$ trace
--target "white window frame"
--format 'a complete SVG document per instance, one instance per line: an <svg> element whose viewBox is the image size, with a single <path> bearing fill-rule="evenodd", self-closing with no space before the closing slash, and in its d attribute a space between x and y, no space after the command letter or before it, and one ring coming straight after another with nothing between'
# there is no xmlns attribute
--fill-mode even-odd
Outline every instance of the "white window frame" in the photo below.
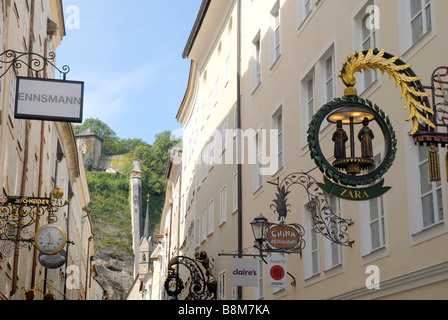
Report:
<svg viewBox="0 0 448 320"><path fill-rule="evenodd" d="M435 223L424 227L423 220L423 208L421 198L422 194L419 167L422 164L419 160L419 148L424 148L429 151L428 147L422 147L414 144L412 139L410 138L405 140L406 160L406 180L407 191L410 232L410 241L411 245L417 244L442 234L448 232L448 225L445 220L447 219L447 185L445 179L441 179L441 195L442 193L441 203L443 207L443 215L441 220L438 215L434 213ZM445 162L443 149L439 151L439 160L441 164ZM441 165L440 168L442 177L446 175L446 169L444 165ZM410 131L410 125L405 127L404 132L408 135ZM432 182L433 188L438 184L436 182Z"/></svg>
<svg viewBox="0 0 448 320"><path fill-rule="evenodd" d="M238 209L238 172L233 175L233 208L232 212L236 212Z"/></svg>
<svg viewBox="0 0 448 320"><path fill-rule="evenodd" d="M324 237L324 257L325 269L326 271L338 266L342 265L342 246ZM326 198L332 210L332 213L340 217L342 216L341 200L334 196L326 194ZM335 260L336 255L336 262Z"/></svg>
<svg viewBox="0 0 448 320"><path fill-rule="evenodd" d="M412 27L412 23L411 10L411 5L409 0L397 0L397 7L401 9L398 10L399 44L399 53L404 61L408 60L432 39L436 34L436 19L435 15L436 9L435 10L436 2L432 0L429 0L430 11L431 28L429 31L426 25L426 22L428 18L426 10L422 10L422 17L423 35L416 41L413 40ZM421 0L425 8L426 6L425 0Z"/></svg>
<svg viewBox="0 0 448 320"><path fill-rule="evenodd" d="M252 46L251 67L251 73L252 75L251 80L251 84L252 92L253 94L260 85L261 85L262 81L262 57L261 50L262 52L261 45L261 30L259 30L255 36L252 41Z"/></svg>
<svg viewBox="0 0 448 320"><path fill-rule="evenodd" d="M226 133L228 129L228 116L226 116L221 126L221 150L223 153L226 149L227 145L227 135Z"/></svg>
<svg viewBox="0 0 448 320"><path fill-rule="evenodd" d="M227 86L230 80L230 69L231 65L230 63L231 57L229 54L226 60L225 67L225 72L224 87L228 87Z"/></svg>
<svg viewBox="0 0 448 320"><path fill-rule="evenodd" d="M322 105L332 100L336 95L336 90L337 78L336 74L335 63L334 46L331 46L325 54L320 58L319 63L319 96L320 104ZM331 64L330 70L327 69L327 64L329 60ZM332 93L328 94L329 90Z"/></svg>
<svg viewBox="0 0 448 320"><path fill-rule="evenodd" d="M224 269L219 275L219 287L218 296L218 300L226 300L226 272Z"/></svg>
<svg viewBox="0 0 448 320"><path fill-rule="evenodd" d="M315 68L313 67L308 73L301 81L301 86L300 90L301 94L301 140L301 145L302 149L306 147L307 143L307 132L310 121L314 114L316 110L316 96L315 73ZM312 86L312 93L310 96L310 83ZM311 110L313 114L310 114L310 110ZM309 106L312 104L312 107Z"/></svg>
<svg viewBox="0 0 448 320"><path fill-rule="evenodd" d="M214 198L213 198L209 201L208 206L208 235L212 234L214 231Z"/></svg>
<svg viewBox="0 0 448 320"><path fill-rule="evenodd" d="M308 207L308 201L304 199L303 206L303 226L305 229L305 234L304 239L307 244L303 250L304 260L304 268L304 279L307 280L313 278L321 273L320 243L319 234L314 231L313 221L312 214ZM314 256L317 260L312 260Z"/></svg>
<svg viewBox="0 0 448 320"><path fill-rule="evenodd" d="M227 186L224 186L220 191L220 222L219 220L220 225L226 222L227 212Z"/></svg>
<svg viewBox="0 0 448 320"><path fill-rule="evenodd" d="M280 104L273 113L271 117L272 128L276 130L278 130L277 135L278 154L277 155L278 161L278 165L275 171L277 172L283 168L284 166L284 142L285 136L283 132L284 126L283 108L283 104Z"/></svg>
<svg viewBox="0 0 448 320"><path fill-rule="evenodd" d="M277 62L281 55L281 19L280 0L277 0L270 12L270 21L271 19L270 26L269 36L270 46L270 67L272 68L275 63Z"/></svg>
<svg viewBox="0 0 448 320"><path fill-rule="evenodd" d="M199 217L195 219L194 225L194 229L195 233L194 232L195 243L195 247L199 247L201 242L200 234L201 228L200 221L202 220Z"/></svg>
<svg viewBox="0 0 448 320"><path fill-rule="evenodd" d="M363 201L359 203L360 221L360 231L361 253L364 258L369 255L387 247L387 239L386 210L386 195L374 199ZM375 152L374 161L378 163L381 159L381 153ZM379 244L374 247L373 237L375 237ZM377 225L378 233L374 235L375 225ZM375 217L372 216L374 207L376 207Z"/></svg>
<svg viewBox="0 0 448 320"><path fill-rule="evenodd" d="M365 0L361 5L359 9L356 10L353 16L353 51L362 51L370 49L372 47L377 48L378 44L378 31L375 27L368 29L366 23L366 18L371 16L373 12L368 12L369 7L378 5L376 0ZM362 76L357 79L356 88L359 95L360 95L375 84L378 82L378 73L373 70L368 71L362 71ZM373 15L373 19L376 19L375 15ZM373 20L373 24L376 24L375 20Z"/></svg>
<svg viewBox="0 0 448 320"><path fill-rule="evenodd" d="M218 77L215 83L214 98L214 104L213 102L214 108L216 106L219 100L220 81L220 78Z"/></svg>
<svg viewBox="0 0 448 320"><path fill-rule="evenodd" d="M207 236L207 208L205 208L202 213L200 219L200 226L201 226L200 230L200 234L201 242L206 240Z"/></svg>
<svg viewBox="0 0 448 320"><path fill-rule="evenodd" d="M313 0L298 0L298 26L300 27L311 14L313 10Z"/></svg>
<svg viewBox="0 0 448 320"><path fill-rule="evenodd" d="M263 187L263 176L261 173L262 167L263 151L263 129L259 128L256 133L254 137L254 141L253 141L255 148L253 148L255 162L256 163L252 165L253 167L253 193L257 192L259 189Z"/></svg>
<svg viewBox="0 0 448 320"><path fill-rule="evenodd" d="M260 300L264 299L264 263L262 259L258 259L258 286L254 287L253 288L253 299L256 300Z"/></svg>

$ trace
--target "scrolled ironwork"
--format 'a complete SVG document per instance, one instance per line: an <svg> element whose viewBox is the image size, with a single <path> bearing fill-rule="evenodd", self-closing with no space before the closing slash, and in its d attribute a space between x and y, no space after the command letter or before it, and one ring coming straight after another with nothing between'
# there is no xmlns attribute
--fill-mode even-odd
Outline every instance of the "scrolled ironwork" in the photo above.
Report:
<svg viewBox="0 0 448 320"><path fill-rule="evenodd" d="M0 78L2 77L12 68L16 70L21 69L23 65L27 67L38 75L40 73L44 71L47 66L51 66L56 70L63 75L64 79L65 79L70 70L69 66L65 65L61 68L57 67L54 62L56 56L54 52L50 52L47 58L37 53L31 52L21 52L13 50L7 50L0 54ZM5 66L1 66L2 63Z"/></svg>
<svg viewBox="0 0 448 320"><path fill-rule="evenodd" d="M5 261L5 259L11 257L15 250L31 246L34 242L34 232L30 230L31 226L35 225L37 218L47 215L49 220L54 221L56 213L63 207L69 204L69 201L61 202L62 195L58 188L53 193L51 198L16 197L4 195L0 196L0 261Z"/></svg>
<svg viewBox="0 0 448 320"><path fill-rule="evenodd" d="M324 237L337 244L352 247L354 241L349 240L348 229L354 222L350 219L344 219L335 214L328 201L326 195L319 186L317 181L308 173L302 172L300 173L294 173L287 175L280 183L279 179L269 182L277 186L277 197L271 207L275 213L279 214L279 220L285 220L286 214L290 212L290 204L287 203L287 196L290 191L290 187L294 185L301 185L307 193L308 199L308 208L311 213L313 221L313 229L317 232L321 233ZM299 225L302 230L303 227Z"/></svg>
<svg viewBox="0 0 448 320"><path fill-rule="evenodd" d="M210 259L206 256L202 256L202 252L200 259L194 259L184 256L177 256L170 261L168 267L168 276L165 282L165 289L168 295L178 298L183 295L185 295L185 300L216 300L216 295L217 283L211 272L212 267L211 267L209 262L202 259ZM181 275L185 275L181 269L180 271L180 266L186 267L189 273L189 277L186 281L182 279ZM183 291L188 290L187 293Z"/></svg>

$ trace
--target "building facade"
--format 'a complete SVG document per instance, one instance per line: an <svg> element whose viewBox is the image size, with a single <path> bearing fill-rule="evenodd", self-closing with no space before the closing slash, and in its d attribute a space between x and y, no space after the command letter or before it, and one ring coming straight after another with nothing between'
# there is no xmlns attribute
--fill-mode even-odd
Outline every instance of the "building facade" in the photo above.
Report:
<svg viewBox="0 0 448 320"><path fill-rule="evenodd" d="M351 54L373 48L382 49L410 64L430 95L433 69L446 65L447 37L447 23L444 17L448 3L440 0L399 0L387 2L372 0L332 1L328 0L216 1L204 0L183 55L192 61L188 87L177 117L183 128L183 152L181 166L180 216L179 229L173 228L168 238L178 233L178 251L167 253L171 258L177 255L193 257L195 253L204 251L214 259L212 272L218 284L216 299L446 299L448 282L447 239L447 185L444 144L438 147L441 178L437 183L428 180L428 147L418 145L410 134L413 128L399 84L378 70L363 71L355 74L358 97L372 101L384 111L393 126L397 147L394 163L384 176L386 185L392 188L381 196L362 201L351 201L325 194L334 215L351 222L346 231L352 246L337 244L315 229L309 195L302 184L292 187L288 196L290 206L285 222L302 225L304 233L305 246L300 254L286 254L288 278L285 285L270 287L268 266L255 247L251 223L260 213L272 223L277 223L279 216L271 207L277 196L277 185L295 173L303 173L323 183L323 175L311 157L308 136L310 124L322 106L345 94L346 85L340 80L341 68ZM231 286L232 257L259 259L258 285L254 287ZM331 138L337 127L330 122L322 124L319 133L319 141L333 152ZM373 140L372 159L382 161L388 141L379 135ZM443 122L444 107L448 103L442 99L439 121ZM446 133L446 128L438 127L437 132Z"/></svg>
<svg viewBox="0 0 448 320"><path fill-rule="evenodd" d="M93 283L91 258L94 252L92 223L89 214L85 209L90 200L84 169L84 160L77 150L71 123L15 119L14 111L16 80L18 76L48 78L55 78L56 70L49 65L38 71L24 63L7 68L12 65L6 63L1 65L0 92L1 101L0 144L0 178L3 196L55 199L53 191L58 189L63 192L61 200L63 205L55 214L52 221L65 232L68 241L64 249L66 257L65 263L59 265L43 266L40 260L41 256L34 243L33 237L40 227L48 224L48 213L37 207L38 212L43 213L34 215L35 222L18 234L16 240L22 237L30 242L4 240L4 236L13 229L2 226L2 233L0 267L0 299L14 300L53 298L59 300L82 300L92 298ZM2 61L10 61L4 51L9 50L26 54L21 58L28 62L28 53L32 52L45 58L51 58L65 35L64 18L62 2L57 0L31 1L0 1L0 47L2 54ZM9 204L2 208L8 210Z"/></svg>

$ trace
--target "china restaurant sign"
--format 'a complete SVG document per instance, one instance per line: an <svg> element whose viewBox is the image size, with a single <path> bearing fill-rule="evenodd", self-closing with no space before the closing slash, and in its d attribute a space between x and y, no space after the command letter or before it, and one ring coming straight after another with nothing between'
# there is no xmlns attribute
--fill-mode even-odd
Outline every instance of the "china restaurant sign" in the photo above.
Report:
<svg viewBox="0 0 448 320"><path fill-rule="evenodd" d="M268 232L268 241L270 245L277 248L286 249L290 249L295 247L299 245L300 236L297 230L290 226L277 225L271 228Z"/></svg>
<svg viewBox="0 0 448 320"><path fill-rule="evenodd" d="M84 92L84 82L61 80L18 77L17 80L14 118L21 119L43 120L65 122L82 123Z"/></svg>

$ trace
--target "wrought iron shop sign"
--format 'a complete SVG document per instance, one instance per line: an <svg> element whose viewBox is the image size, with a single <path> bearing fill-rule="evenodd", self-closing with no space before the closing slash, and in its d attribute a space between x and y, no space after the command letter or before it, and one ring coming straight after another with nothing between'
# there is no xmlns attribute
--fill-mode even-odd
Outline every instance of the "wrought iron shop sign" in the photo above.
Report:
<svg viewBox="0 0 448 320"><path fill-rule="evenodd" d="M51 223L57 221L56 213L63 207L69 204L68 200L64 202L60 201L64 193L58 188L52 194L52 198L44 198L20 196L10 196L4 195L0 196L0 261L4 261L7 258L12 256L14 250L24 247L28 247L34 243L34 232L29 230L31 226L35 225L37 218L48 214L48 222Z"/></svg>
<svg viewBox="0 0 448 320"><path fill-rule="evenodd" d="M15 118L22 119L44 120L82 123L83 106L83 101L84 83L77 81L57 80L49 79L42 79L19 77L17 79L17 87L15 109Z"/></svg>
<svg viewBox="0 0 448 320"><path fill-rule="evenodd" d="M267 235L267 240L269 244L273 247L281 249L293 249L299 246L300 242L301 236L298 230L292 226L288 225L274 225L268 230Z"/></svg>
<svg viewBox="0 0 448 320"><path fill-rule="evenodd" d="M183 256L174 257L168 264L168 276L165 281L164 286L165 290L168 295L177 299L194 300L216 300L217 281L216 281L212 272L214 266L212 262L214 258L208 257L207 252L201 251L203 252L197 252L194 259ZM180 267L188 272L181 270ZM182 278L182 276L189 276L187 277Z"/></svg>

